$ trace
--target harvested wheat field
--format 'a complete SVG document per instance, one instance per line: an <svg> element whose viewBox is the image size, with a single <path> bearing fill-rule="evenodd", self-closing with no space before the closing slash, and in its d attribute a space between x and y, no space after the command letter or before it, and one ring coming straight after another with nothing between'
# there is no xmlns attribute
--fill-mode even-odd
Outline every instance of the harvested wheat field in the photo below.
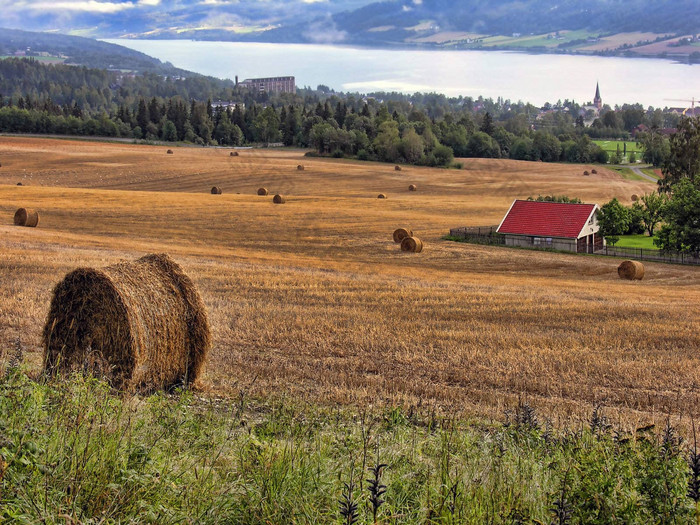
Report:
<svg viewBox="0 0 700 525"><path fill-rule="evenodd" d="M506 160L463 159L463 171L412 167L410 177L422 192L406 192L407 176L390 165L304 157L300 150L250 150L234 158L227 149L178 148L176 156L164 155L162 147L90 142L1 137L3 169L0 175L0 252L0 347L5 361L19 338L31 369L41 371L41 337L54 286L75 267L102 267L153 252L167 252L193 280L207 308L213 341L202 388L217 396L235 396L243 389L256 396L289 396L332 404L424 406L448 413L501 418L504 410L524 398L558 423L589 416L593 405L602 404L623 425L697 414L700 398L700 268L646 263L644 281L624 281L617 276L621 259L549 253L455 243L441 240L451 227L497 224L514 199L547 194L566 195L600 203L654 190L653 184L625 180L603 167L590 177L581 176L593 166L519 162ZM388 233L408 223L429 248L420 253L401 253ZM41 210L41 228L15 228L12 223L13 211L24 206ZM290 197L285 206L275 206L255 194L260 185ZM216 200L208 194L213 179L228 190ZM381 190L393 196L384 202L375 198ZM303 161L306 171L295 169Z"/></svg>

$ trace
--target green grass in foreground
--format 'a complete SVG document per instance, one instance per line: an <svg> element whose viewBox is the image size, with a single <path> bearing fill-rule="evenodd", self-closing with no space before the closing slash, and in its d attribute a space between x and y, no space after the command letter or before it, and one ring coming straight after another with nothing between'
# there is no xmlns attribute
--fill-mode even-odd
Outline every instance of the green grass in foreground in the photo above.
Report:
<svg viewBox="0 0 700 525"><path fill-rule="evenodd" d="M652 243L654 238L644 234L640 234L638 235L629 235L621 236L615 246L618 247L637 248L641 248L651 250L658 250L659 248Z"/></svg>
<svg viewBox="0 0 700 525"><path fill-rule="evenodd" d="M255 404L245 398L215 402L198 399L189 393L133 398L115 397L104 383L80 376L54 383L37 382L13 368L0 378L0 523L194 523L283 524L297 523L524 524L566 523L691 524L699 516L693 486L700 488L700 459L695 454L696 473L690 474L688 450L671 428L659 433L649 427L629 434L612 430L599 409L588 423L567 431L551 431L526 404L511 412L506 423L477 426L396 408L377 413L316 407L285 400ZM341 519L341 510L357 519Z"/></svg>

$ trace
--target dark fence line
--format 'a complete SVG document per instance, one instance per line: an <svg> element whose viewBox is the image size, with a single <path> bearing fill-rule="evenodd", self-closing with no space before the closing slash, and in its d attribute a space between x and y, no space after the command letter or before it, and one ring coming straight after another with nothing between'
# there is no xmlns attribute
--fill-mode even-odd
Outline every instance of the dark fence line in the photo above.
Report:
<svg viewBox="0 0 700 525"><path fill-rule="evenodd" d="M700 258L691 256L692 255L681 253L671 253L654 250L640 248L618 247L606 245L603 250L596 252L596 254L618 257L632 258L644 261L666 262L669 263L689 265L700 265Z"/></svg>
<svg viewBox="0 0 700 525"><path fill-rule="evenodd" d="M601 250L595 252L596 255L602 255L614 257L621 257L635 259L642 261L662 262L686 265L700 265L700 258L681 253L671 253L639 248L617 247L607 245ZM470 243L492 245L505 245L505 236L497 232L497 226L483 226L481 227L462 227L450 229L450 236L461 239Z"/></svg>
<svg viewBox="0 0 700 525"><path fill-rule="evenodd" d="M462 239L471 243L493 245L505 245L505 238L503 235L496 232L498 226L490 226L486 227L462 227L450 229L450 236Z"/></svg>

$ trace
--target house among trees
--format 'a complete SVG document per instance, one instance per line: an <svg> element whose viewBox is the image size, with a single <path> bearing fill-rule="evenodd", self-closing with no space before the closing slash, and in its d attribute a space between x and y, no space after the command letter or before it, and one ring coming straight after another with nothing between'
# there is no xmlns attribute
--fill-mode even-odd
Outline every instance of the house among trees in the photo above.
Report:
<svg viewBox="0 0 700 525"><path fill-rule="evenodd" d="M604 237L600 235L597 218L598 204L590 204L521 200L515 200L496 231L505 236L505 245L527 247L548 248L579 253L591 253L602 249L605 245Z"/></svg>

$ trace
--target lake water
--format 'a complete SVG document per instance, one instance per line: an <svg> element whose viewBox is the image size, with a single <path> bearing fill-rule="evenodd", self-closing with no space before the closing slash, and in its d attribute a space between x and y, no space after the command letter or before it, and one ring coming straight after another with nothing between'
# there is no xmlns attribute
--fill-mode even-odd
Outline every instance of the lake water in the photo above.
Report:
<svg viewBox="0 0 700 525"><path fill-rule="evenodd" d="M534 55L510 52L487 51L401 50L374 49L321 45L215 42L175 40L133 40L119 39L107 41L140 51L181 68L220 78L249 78L294 75L298 86L315 86L324 84L336 90L365 93L376 91L437 92L452 96L466 96L520 100L538 105L571 99L581 104L592 101L597 80L600 84L602 101L607 104L640 103L647 107L678 107L690 105L670 99L700 98L700 65L677 64L669 60L561 55Z"/></svg>

